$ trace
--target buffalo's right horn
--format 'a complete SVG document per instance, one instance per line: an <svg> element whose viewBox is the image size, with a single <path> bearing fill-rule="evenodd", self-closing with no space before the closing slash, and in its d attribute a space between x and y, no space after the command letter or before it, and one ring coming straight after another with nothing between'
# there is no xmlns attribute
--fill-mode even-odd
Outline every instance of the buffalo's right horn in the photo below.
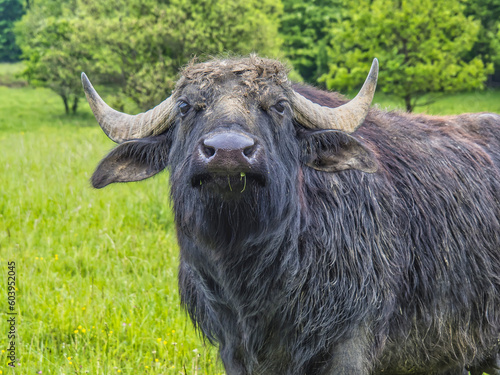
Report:
<svg viewBox="0 0 500 375"><path fill-rule="evenodd" d="M135 115L131 115L116 111L107 105L98 94L95 90L85 74L86 73L82 73L82 82L87 99L97 121L107 136L112 140L119 143L129 140L142 138L153 135L158 135L168 128L173 121L175 112L174 105L171 96L158 105L146 112Z"/></svg>
<svg viewBox="0 0 500 375"><path fill-rule="evenodd" d="M351 133L357 129L363 122L369 110L375 92L378 75L378 60L374 59L369 73L362 88L356 97L349 102L339 107L335 108L324 107L309 100L296 92L293 93L292 104L295 118L305 127L315 129L333 129L340 130Z"/></svg>

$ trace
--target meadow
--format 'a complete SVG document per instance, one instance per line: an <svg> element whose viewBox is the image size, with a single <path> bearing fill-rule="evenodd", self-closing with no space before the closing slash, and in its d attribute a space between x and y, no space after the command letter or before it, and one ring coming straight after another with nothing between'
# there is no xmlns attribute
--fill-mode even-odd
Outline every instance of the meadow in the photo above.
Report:
<svg viewBox="0 0 500 375"><path fill-rule="evenodd" d="M98 162L114 144L101 132L83 98L77 116L65 116L60 98L48 89L16 85L0 86L0 262L2 273L0 292L0 374L224 374L215 348L203 342L180 307L177 286L178 249L169 198L168 177L166 173L140 183L116 184L101 190L92 189L88 180ZM450 95L417 110L433 114L447 114L481 111L500 111L500 91L488 91ZM9 260L15 262L16 282L16 370L7 366L7 355L9 326L7 282ZM375 101L379 107L393 109L403 105L390 96L378 94ZM10 65L0 65L0 80L14 81L17 68Z"/></svg>
<svg viewBox="0 0 500 375"><path fill-rule="evenodd" d="M89 177L100 159L114 145L102 134L85 102L78 116L64 116L61 99L47 89L0 87L0 259L3 285L0 289L0 374L86 374L222 374L223 370L214 348L204 345L179 305L176 276L178 252L169 200L168 177L164 174L141 184L124 184L101 190L90 188ZM15 371L9 368L6 350L8 346L7 261L15 261L17 329Z"/></svg>

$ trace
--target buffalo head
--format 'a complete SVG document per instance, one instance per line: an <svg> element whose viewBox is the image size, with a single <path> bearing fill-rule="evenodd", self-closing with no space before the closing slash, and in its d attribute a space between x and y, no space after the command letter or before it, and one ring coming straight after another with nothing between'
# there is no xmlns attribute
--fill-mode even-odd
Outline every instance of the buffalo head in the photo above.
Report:
<svg viewBox="0 0 500 375"><path fill-rule="evenodd" d="M376 171L377 164L371 152L361 143L350 135L365 119L375 91L379 63L375 59L368 77L359 94L352 101L337 108L323 107L310 101L293 90L287 78L287 70L279 62L253 57L212 61L186 66L171 96L153 109L137 115L129 115L113 110L99 96L84 73L82 79L87 99L98 122L110 139L121 144L101 162L92 178L93 187L100 188L114 182L138 181L152 176L171 165L173 174L181 174L184 184L181 189L201 189L222 194L227 198L237 198L253 187L265 187L286 170L275 165L301 163L315 169L331 172L348 169L357 169L367 172Z"/></svg>

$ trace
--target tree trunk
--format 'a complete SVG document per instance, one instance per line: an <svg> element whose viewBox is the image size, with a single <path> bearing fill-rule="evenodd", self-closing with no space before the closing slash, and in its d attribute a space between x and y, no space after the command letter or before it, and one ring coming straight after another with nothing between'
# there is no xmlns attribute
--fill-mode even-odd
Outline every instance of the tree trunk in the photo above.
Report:
<svg viewBox="0 0 500 375"><path fill-rule="evenodd" d="M73 102L72 109L72 113L75 114L77 110L78 104L78 99L80 99L76 96L75 95Z"/></svg>
<svg viewBox="0 0 500 375"><path fill-rule="evenodd" d="M406 111L410 113L413 111L413 107L414 107L411 101L411 97L410 95L406 95L404 98L406 107Z"/></svg>
<svg viewBox="0 0 500 375"><path fill-rule="evenodd" d="M69 109L68 98L66 96L62 95L61 96L61 97L63 101L65 109L65 113L68 114L69 114Z"/></svg>

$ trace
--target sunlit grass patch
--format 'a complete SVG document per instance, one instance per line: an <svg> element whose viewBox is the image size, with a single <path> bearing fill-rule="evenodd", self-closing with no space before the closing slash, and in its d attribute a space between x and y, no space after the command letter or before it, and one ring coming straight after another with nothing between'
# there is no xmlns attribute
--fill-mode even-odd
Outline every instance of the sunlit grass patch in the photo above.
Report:
<svg viewBox="0 0 500 375"><path fill-rule="evenodd" d="M429 94L422 97L421 102L427 104L415 107L415 113L425 113L433 115L448 115L466 113L481 112L485 111L490 112L500 113L500 91L488 89L487 90L461 93L449 93ZM380 108L386 110L405 110L404 103L402 99L380 92L376 92L374 100L374 104Z"/></svg>
<svg viewBox="0 0 500 375"><path fill-rule="evenodd" d="M15 63L0 63L0 86L15 87L22 87L28 84L26 80L21 76L21 74L25 68L24 62L17 62Z"/></svg>

